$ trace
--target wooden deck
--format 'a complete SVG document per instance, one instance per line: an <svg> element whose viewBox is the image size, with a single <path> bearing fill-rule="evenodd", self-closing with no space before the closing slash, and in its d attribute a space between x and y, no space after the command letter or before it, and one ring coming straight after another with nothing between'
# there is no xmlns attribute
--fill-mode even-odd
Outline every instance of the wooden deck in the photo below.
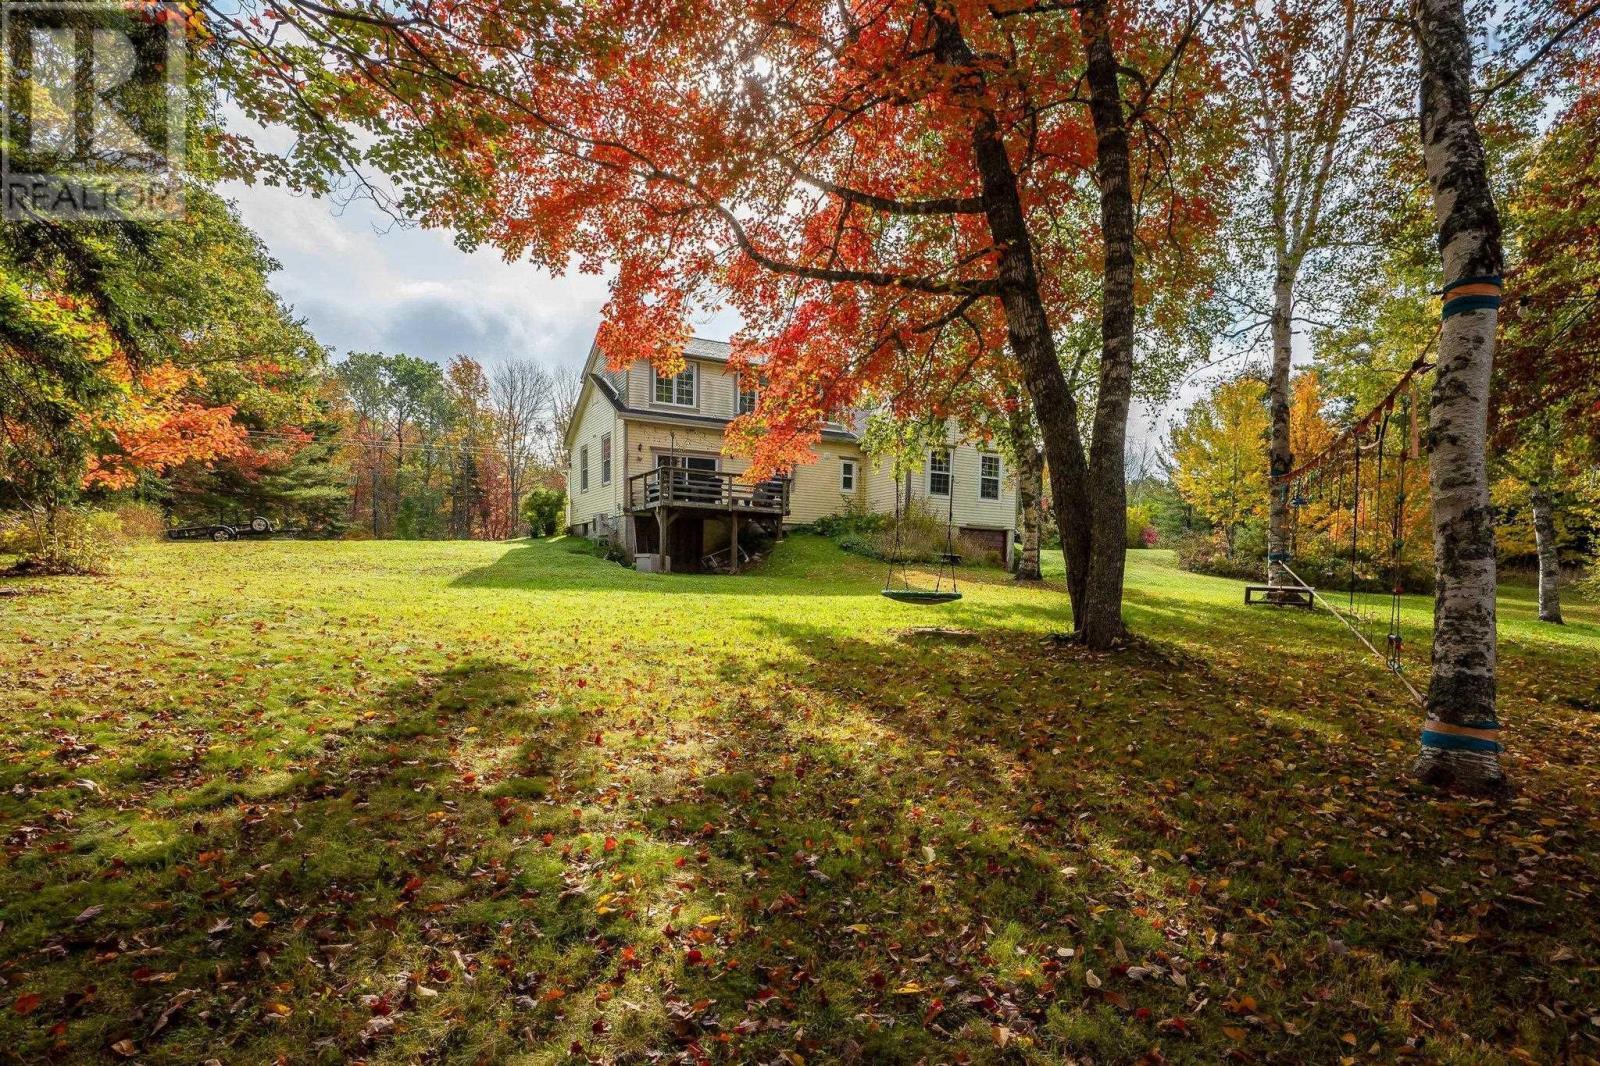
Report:
<svg viewBox="0 0 1600 1066"><path fill-rule="evenodd" d="M738 540L741 522L764 529L774 536L781 535L782 523L790 508L790 482L780 479L748 483L732 473L675 467L658 467L628 478L627 507L635 522L636 565L647 556L657 557L660 569L674 570L674 555L682 561L686 556L690 568L698 567L737 572L746 558ZM677 519L727 519L729 545L720 551L705 553L701 545L704 522L677 523ZM648 537L639 519L655 518Z"/></svg>
<svg viewBox="0 0 1600 1066"><path fill-rule="evenodd" d="M726 472L664 467L658 467L628 478L628 510L634 514L647 514L662 508L702 510L778 516L786 516L789 512L790 482L780 479L752 483L740 481L738 475Z"/></svg>

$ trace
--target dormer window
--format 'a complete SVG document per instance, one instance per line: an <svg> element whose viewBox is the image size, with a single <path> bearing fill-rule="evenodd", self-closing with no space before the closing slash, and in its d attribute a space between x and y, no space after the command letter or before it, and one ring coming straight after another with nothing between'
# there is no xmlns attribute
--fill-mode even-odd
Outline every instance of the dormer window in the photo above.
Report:
<svg viewBox="0 0 1600 1066"><path fill-rule="evenodd" d="M657 374L654 397L657 404L688 407L695 407L696 389L696 369L694 364L690 363L679 374L672 376Z"/></svg>

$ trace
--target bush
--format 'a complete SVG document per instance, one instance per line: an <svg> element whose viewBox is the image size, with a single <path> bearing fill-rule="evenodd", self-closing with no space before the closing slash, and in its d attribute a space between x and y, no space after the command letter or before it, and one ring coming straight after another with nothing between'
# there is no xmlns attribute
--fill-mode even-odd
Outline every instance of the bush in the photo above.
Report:
<svg viewBox="0 0 1600 1066"><path fill-rule="evenodd" d="M521 513L529 528L529 535L533 537L544 537L553 535L559 530L566 503L565 492L548 488L536 488L523 498L521 505Z"/></svg>
<svg viewBox="0 0 1600 1066"><path fill-rule="evenodd" d="M1130 549L1142 549L1152 547L1159 537L1154 526L1151 509L1143 505L1134 505L1127 508L1126 517L1126 547Z"/></svg>
<svg viewBox="0 0 1600 1066"><path fill-rule="evenodd" d="M0 519L0 552L22 556L21 560L10 569L11 574L71 575L107 573L124 542L122 527L117 515L111 512L83 507L49 509L38 507Z"/></svg>
<svg viewBox="0 0 1600 1066"><path fill-rule="evenodd" d="M1579 598L1587 601L1600 602L1600 565L1591 565L1588 570L1576 579L1571 586Z"/></svg>
<svg viewBox="0 0 1600 1066"><path fill-rule="evenodd" d="M892 523L892 516L871 512L855 501L851 501L843 512L818 519L809 526L810 530L824 536L838 540L847 537L866 537L877 533Z"/></svg>
<svg viewBox="0 0 1600 1066"><path fill-rule="evenodd" d="M165 518L160 508L153 504L142 502L126 502L113 507L113 512L119 524L123 537L130 540L142 540L159 539L164 536L166 525Z"/></svg>
<svg viewBox="0 0 1600 1066"><path fill-rule="evenodd" d="M1230 558L1224 536L1219 532L1189 533L1173 543L1179 567L1197 573L1247 580L1262 580L1265 572L1265 558L1236 551Z"/></svg>
<svg viewBox="0 0 1600 1066"><path fill-rule="evenodd" d="M1178 538L1174 543L1179 567L1193 572L1260 583L1265 581L1267 569L1263 532L1259 526L1242 528L1235 536L1234 550L1230 558L1221 532L1193 533ZM1299 544L1290 565L1301 579L1319 590L1349 589L1351 582L1351 567L1348 550L1324 540ZM1357 555L1355 588L1359 592L1388 593L1392 586L1392 574L1387 559L1377 559L1366 549ZM1424 559L1412 559L1407 562L1400 576L1402 588L1409 593L1428 593L1433 591L1432 563Z"/></svg>
<svg viewBox="0 0 1600 1066"><path fill-rule="evenodd" d="M914 500L903 509L897 541L893 517L884 515L834 516L814 524L817 532L826 532L825 528L843 530L833 535L840 547L847 551L886 561L938 564L947 549L947 517L929 507L925 501ZM963 534L957 531L949 549L960 555L965 565L1003 565L1002 555L980 539Z"/></svg>
<svg viewBox="0 0 1600 1066"><path fill-rule="evenodd" d="M578 537L568 538L566 549L575 554L583 554L631 567L635 561L626 550L620 537L615 535L602 535L593 539Z"/></svg>

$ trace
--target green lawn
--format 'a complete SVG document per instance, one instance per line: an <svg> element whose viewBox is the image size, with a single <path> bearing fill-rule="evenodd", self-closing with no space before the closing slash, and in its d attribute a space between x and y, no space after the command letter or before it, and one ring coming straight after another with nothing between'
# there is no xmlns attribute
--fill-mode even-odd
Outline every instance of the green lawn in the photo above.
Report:
<svg viewBox="0 0 1600 1066"><path fill-rule="evenodd" d="M1127 615L1145 642L1100 655L1049 640L1065 623L1060 583L1021 590L995 572L964 574L966 599L947 608L907 607L878 598L879 568L812 537L793 537L759 572L735 578L637 575L556 542L151 544L136 549L116 578L0 582L0 1059L182 1063L657 1061L770 1062L1200 1062L1579 1061L1600 1051L1600 608L1573 604L1565 629L1536 624L1529 589L1510 589L1502 601L1502 713L1514 792L1500 804L1444 800L1407 782L1420 717L1397 686L1328 616L1241 607L1239 584L1177 572L1165 552L1132 555ZM1410 632L1425 633L1429 603L1407 604Z"/></svg>

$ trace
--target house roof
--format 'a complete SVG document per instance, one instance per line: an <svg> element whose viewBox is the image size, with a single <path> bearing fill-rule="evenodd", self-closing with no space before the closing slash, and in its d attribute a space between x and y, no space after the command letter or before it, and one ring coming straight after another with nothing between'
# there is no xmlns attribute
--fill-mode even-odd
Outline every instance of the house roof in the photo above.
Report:
<svg viewBox="0 0 1600 1066"><path fill-rule="evenodd" d="M618 413L624 416L646 421L721 429L726 427L733 420L714 416L666 411L655 408L641 408L628 405L609 380L599 373L591 372L589 380L613 406ZM843 427L824 427L821 435L824 440L852 443L859 442L859 434ZM721 342L704 342L712 344Z"/></svg>
<svg viewBox="0 0 1600 1066"><path fill-rule="evenodd" d="M598 346L592 345L585 366L584 384L576 409L581 410L591 388L598 389L620 414L642 420L712 428L725 428L732 420L711 416L664 411L654 408L629 407L624 396L620 395L605 374L597 370ZM692 336L685 344L684 357L715 362L727 362L732 346L727 342ZM865 424L865 414L854 412L847 426L830 425L822 428L821 439L835 442L859 443ZM569 447L578 421L575 417L568 426L566 443Z"/></svg>
<svg viewBox="0 0 1600 1066"><path fill-rule="evenodd" d="M684 356L720 361L727 361L732 347L728 342L692 337L686 342Z"/></svg>

